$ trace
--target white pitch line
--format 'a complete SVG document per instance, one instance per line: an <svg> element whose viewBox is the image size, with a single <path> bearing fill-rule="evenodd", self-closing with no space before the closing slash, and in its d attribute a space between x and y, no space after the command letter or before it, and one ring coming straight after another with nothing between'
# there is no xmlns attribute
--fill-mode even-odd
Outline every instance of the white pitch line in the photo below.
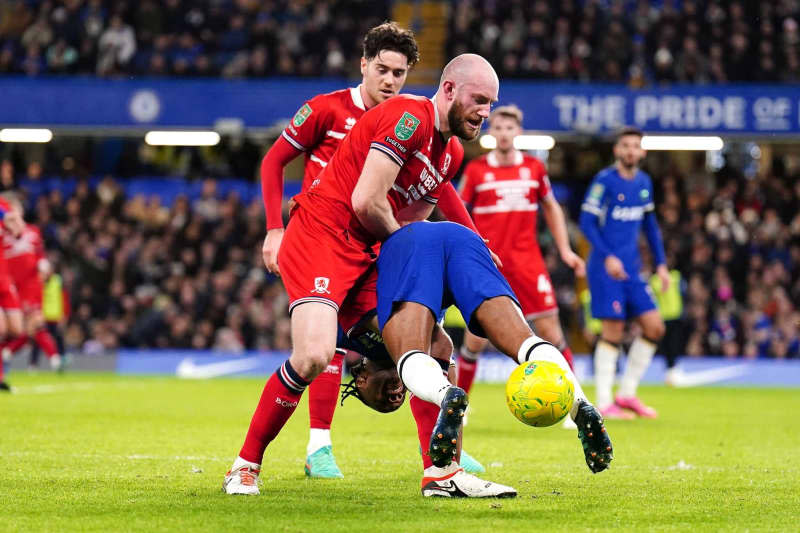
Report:
<svg viewBox="0 0 800 533"><path fill-rule="evenodd" d="M51 394L64 392L85 391L91 390L105 386L116 388L137 388L147 386L147 383L135 383L131 382L123 383L101 382L71 382L73 383L55 384L46 384L29 386L13 387L12 391L14 395L39 394Z"/></svg>
<svg viewBox="0 0 800 533"><path fill-rule="evenodd" d="M178 455L164 456L144 454L131 454L127 455L117 454L103 454L99 453L91 454L87 453L81 454L70 454L58 453L59 458L89 459L92 460L98 459L119 460L129 460L133 461L142 460L157 460L170 461L174 460L187 461L213 461L226 462L230 460L217 457L201 456L184 456ZM0 455L4 456L21 457L33 457L48 456L52 455L50 451L32 452L34 451L0 451Z"/></svg>

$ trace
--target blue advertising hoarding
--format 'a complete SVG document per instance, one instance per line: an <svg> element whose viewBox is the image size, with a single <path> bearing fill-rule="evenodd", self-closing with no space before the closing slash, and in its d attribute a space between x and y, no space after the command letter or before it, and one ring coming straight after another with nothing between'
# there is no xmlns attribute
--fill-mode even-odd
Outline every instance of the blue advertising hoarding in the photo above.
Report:
<svg viewBox="0 0 800 533"><path fill-rule="evenodd" d="M256 80L154 80L142 79L108 80L89 78L46 78L2 77L0 81L0 126L38 125L51 127L166 128L210 128L220 119L239 119L248 128L267 128L292 116L303 101L317 94L351 86L356 82L337 79L309 80L284 79ZM501 81L500 103L516 103L527 114L525 128L555 133L604 133L624 124L636 125L648 132L764 136L769 135L800 136L800 87L791 85L674 85L669 87L634 90L622 85ZM407 92L432 96L435 87L409 87Z"/></svg>

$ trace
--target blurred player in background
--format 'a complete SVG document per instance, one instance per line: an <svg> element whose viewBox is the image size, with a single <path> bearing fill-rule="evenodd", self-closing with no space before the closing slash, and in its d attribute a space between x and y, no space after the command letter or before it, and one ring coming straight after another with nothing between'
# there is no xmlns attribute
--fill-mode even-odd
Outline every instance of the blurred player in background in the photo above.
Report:
<svg viewBox="0 0 800 533"><path fill-rule="evenodd" d="M4 258L7 262L10 275L17 292L24 321L24 333L10 340L2 349L14 354L32 340L45 352L53 369L61 370L62 360L56 342L46 327L42 313L43 281L49 277L52 272L50 264L45 255L44 245L40 230L32 224L24 224L22 231L16 235L4 233L2 245ZM9 204L22 220L24 216L22 204L15 198L11 198Z"/></svg>
<svg viewBox="0 0 800 533"><path fill-rule="evenodd" d="M406 223L427 219L463 160L463 148L457 138L474 139L497 96L499 81L490 64L478 55L466 54L453 59L443 71L437 93L431 99L408 95L396 96L366 113L347 135L329 163L307 191L300 194L277 259L290 300L293 353L266 384L242 448L224 482L224 490L230 494L259 494L257 482L264 451L292 414L308 384L327 368L335 353L338 325L347 332L376 308L375 281L376 245ZM432 409L419 410L411 405L421 444L426 451L441 406L431 405ZM439 471L427 453L423 453L424 476L436 475ZM434 341L447 334L440 328L434 330ZM400 399L403 384L389 394ZM452 353L441 353L439 358L448 362Z"/></svg>
<svg viewBox="0 0 800 533"><path fill-rule="evenodd" d="M18 295L9 271L8 264L3 254L0 254L0 342L4 346L8 339L17 337L23 334L23 320ZM0 197L0 238L12 237L21 233L24 228L24 223L18 211L14 210L5 198ZM4 378L6 361L10 359L11 352L0 346L0 387L0 391L11 391L10 386L6 383Z"/></svg>
<svg viewBox="0 0 800 533"><path fill-rule="evenodd" d="M636 395L638 385L650 363L665 329L664 323L656 307L651 288L641 273L642 265L638 246L640 231L644 229L653 257L662 290L669 289L670 276L666 266L664 248L654 209L651 177L637 167L646 154L641 146L642 132L634 128L626 128L619 133L614 146L615 164L599 172L591 183L581 209L580 227L592 245L588 266L588 279L591 296L591 314L602 321L602 332L594 351L595 376L598 407L605 418L633 418L629 411L639 416L653 418L657 416L656 411L642 402ZM634 339L628 352L628 358L617 396L612 400L612 389L620 347L627 319L636 319L643 333Z"/></svg>
<svg viewBox="0 0 800 533"><path fill-rule="evenodd" d="M514 104L496 108L489 118L489 132L497 141L497 147L487 154L471 161L465 168L461 189L461 196L471 213L476 226L503 263L502 273L508 281L520 302L525 319L532 322L533 328L540 336L557 347L572 368L572 353L566 342L559 320L557 303L550 279L538 244L537 231L538 210L541 206L548 227L552 233L561 259L580 276L586 275L584 261L571 250L563 211L552 193L545 166L538 160L514 148L514 139L522 133L523 113ZM488 341L467 331L458 359L458 386L469 392L476 374L478 357L485 348Z"/></svg>

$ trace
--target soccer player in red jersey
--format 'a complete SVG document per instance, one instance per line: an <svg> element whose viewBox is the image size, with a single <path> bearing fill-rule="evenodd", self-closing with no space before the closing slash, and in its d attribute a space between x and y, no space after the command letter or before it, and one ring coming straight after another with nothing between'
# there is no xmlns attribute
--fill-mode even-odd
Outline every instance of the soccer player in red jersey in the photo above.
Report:
<svg viewBox="0 0 800 533"><path fill-rule="evenodd" d="M43 240L39 228L30 224L24 224L21 232L16 235L5 233L2 240L3 255L7 263L11 279L17 291L24 320L24 332L5 345L4 350L13 354L33 339L49 358L52 369L61 369L61 359L55 340L45 327L42 312L43 281L51 272L50 264L45 255ZM9 202L13 210L23 217L23 209L20 202L14 199Z"/></svg>
<svg viewBox="0 0 800 533"><path fill-rule="evenodd" d="M538 244L537 233L538 209L542 208L545 220L552 233L561 258L579 276L585 276L585 263L570 247L564 215L552 192L545 167L539 160L514 148L514 139L522 133L523 113L518 107L512 105L495 108L489 120L489 133L496 138L496 148L487 154L471 161L465 168L461 191L461 197L471 211L476 226L503 262L503 273L519 299L526 320L532 321L533 329L543 338L557 347L572 368L572 356L559 322L557 304L550 279ZM487 344L487 340L467 332L458 360L458 386L469 392L476 373L478 356Z"/></svg>
<svg viewBox="0 0 800 533"><path fill-rule="evenodd" d="M283 237L278 256L281 275L289 295L293 346L292 355L266 383L242 448L224 482L224 490L230 494L258 494L257 481L264 452L291 415L308 383L325 370L335 354L338 324L347 332L376 308L375 267L377 245L405 223L427 219L463 159L463 148L457 138L474 139L497 97L499 80L491 67L482 57L466 53L446 65L436 95L431 99L410 95L398 95L369 110L355 125L310 188L296 197L291 221ZM427 449L439 407L430 403L436 410L432 421L428 409L424 414L412 404L412 413L417 423L423 449ZM386 382L383 393L390 402L402 403L406 386L413 391L415 384ZM442 378L441 366L431 358L432 365L419 370ZM436 475L429 454L424 452L425 476ZM473 495L485 495L477 488Z"/></svg>
<svg viewBox="0 0 800 533"><path fill-rule="evenodd" d="M262 190L267 223L267 235L262 249L263 261L270 272L280 274L277 258L284 232L282 216L283 174L286 165L303 153L305 161L302 191L308 190L314 180L327 165L344 138L367 110L398 94L405 82L408 71L420 59L413 33L389 22L374 27L365 35L361 62L362 82L359 86L316 96L302 105L281 135L263 158L261 168ZM325 369L309 386L310 433L305 464L305 475L314 478L340 478L342 474L333 456L330 429L337 402L342 371L344 350L339 349ZM467 225L476 231L467 213L462 207L452 186L450 184L440 207L448 219ZM442 350L450 350L448 343L441 342Z"/></svg>
<svg viewBox="0 0 800 533"><path fill-rule="evenodd" d="M23 330L22 317L18 295L9 273L8 265L4 257L0 253L0 340L4 343L10 337L16 337L22 334ZM13 210L11 206L4 198L0 197L0 236L17 235L22 232L24 224L18 212ZM4 381L4 364L6 359L11 357L7 350L3 349L0 358L0 391L11 391L10 386Z"/></svg>

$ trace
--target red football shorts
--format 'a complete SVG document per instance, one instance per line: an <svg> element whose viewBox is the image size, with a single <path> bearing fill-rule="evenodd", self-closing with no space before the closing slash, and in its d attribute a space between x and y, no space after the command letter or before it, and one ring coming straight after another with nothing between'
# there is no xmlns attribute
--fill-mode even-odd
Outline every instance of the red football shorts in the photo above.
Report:
<svg viewBox="0 0 800 533"><path fill-rule="evenodd" d="M557 303L550 279L542 257L529 257L525 260L516 259L506 262L505 258L501 257L505 266L500 270L510 284L521 305L523 314L528 321L541 317L558 313Z"/></svg>
<svg viewBox="0 0 800 533"><path fill-rule="evenodd" d="M278 256L281 276L289 297L289 313L298 305L308 302L326 303L338 311L340 327L347 331L365 315L376 308L376 286L375 252L364 243L359 241L338 225L327 223L314 216L304 206L298 206L293 212L282 241Z"/></svg>
<svg viewBox="0 0 800 533"><path fill-rule="evenodd" d="M10 279L6 277L0 276L0 309L7 310L20 310L20 303L16 287L12 284Z"/></svg>
<svg viewBox="0 0 800 533"><path fill-rule="evenodd" d="M18 294L20 305L24 311L35 310L40 310L42 306L43 290L43 283L38 276L25 280L21 280L15 284Z"/></svg>

